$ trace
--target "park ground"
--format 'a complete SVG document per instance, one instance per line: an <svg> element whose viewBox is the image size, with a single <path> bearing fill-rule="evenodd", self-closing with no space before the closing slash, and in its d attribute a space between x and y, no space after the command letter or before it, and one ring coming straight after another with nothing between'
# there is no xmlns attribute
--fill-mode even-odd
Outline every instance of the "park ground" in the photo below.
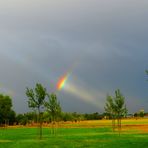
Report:
<svg viewBox="0 0 148 148"><path fill-rule="evenodd" d="M27 148L25 147L32 148L148 148L148 119L126 119L122 121L122 130L120 136L118 132L119 131L112 132L111 124L111 120L103 120L89 121L73 122L60 123L55 129L55 134L51 134L52 130L51 127L45 126L44 125L43 131L43 135L42 140L39 140L38 131L39 130L35 127L23 127L15 126L11 127L3 128L0 129L0 148Z"/></svg>

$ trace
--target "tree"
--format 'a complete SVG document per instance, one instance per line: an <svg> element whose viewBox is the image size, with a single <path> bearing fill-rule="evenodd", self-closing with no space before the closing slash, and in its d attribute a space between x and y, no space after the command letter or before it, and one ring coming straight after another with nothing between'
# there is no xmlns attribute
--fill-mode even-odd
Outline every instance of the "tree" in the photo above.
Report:
<svg viewBox="0 0 148 148"><path fill-rule="evenodd" d="M115 110L115 106L113 101L114 101L112 97L113 96L107 95L105 107L104 108L106 113L111 117L112 121L112 128L114 132L115 128L115 117L116 115Z"/></svg>
<svg viewBox="0 0 148 148"><path fill-rule="evenodd" d="M48 102L45 102L45 106L47 111L50 115L51 116L52 128L52 132L54 135L54 125L56 121L57 121L60 116L61 112L61 109L60 102L58 102L56 94L52 93L50 96L48 93L48 100L49 98Z"/></svg>
<svg viewBox="0 0 148 148"><path fill-rule="evenodd" d="M75 118L72 113L64 112L61 113L62 119L64 122L68 121L72 121L72 123L75 119Z"/></svg>
<svg viewBox="0 0 148 148"><path fill-rule="evenodd" d="M26 91L26 96L27 96L29 100L28 101L28 106L33 109L37 109L38 113L38 120L40 132L39 131L40 135L40 140L42 137L42 110L44 107L44 102L47 94L46 92L46 88L44 88L41 84L37 83L35 89L31 89L27 88Z"/></svg>
<svg viewBox="0 0 148 148"><path fill-rule="evenodd" d="M10 110L10 112L8 114L8 118L9 122L8 120L9 124L10 125L14 125L14 124L16 121L16 114L14 110Z"/></svg>
<svg viewBox="0 0 148 148"><path fill-rule="evenodd" d="M125 104L123 116L126 118L128 113L128 110Z"/></svg>
<svg viewBox="0 0 148 148"><path fill-rule="evenodd" d="M121 120L126 111L127 114L127 111L126 107L124 103L125 98L124 97L121 93L119 89L115 91L115 97L114 101L115 101L114 109L116 114L117 114L118 127L119 133L121 129Z"/></svg>
<svg viewBox="0 0 148 148"><path fill-rule="evenodd" d="M134 117L138 118L136 117L138 117L138 113L136 113L138 112L134 113Z"/></svg>
<svg viewBox="0 0 148 148"><path fill-rule="evenodd" d="M117 123L118 123L117 125L119 133L120 135L121 127L121 121L122 117L126 115L127 113L127 109L125 103L124 99L125 101L125 99L123 95L121 93L119 89L118 88L115 92L115 97L112 97L108 95L107 97L107 101L105 105L105 109L106 113L109 113L111 115L112 119L112 123L113 131L114 131L115 125L115 121L117 118Z"/></svg>
<svg viewBox="0 0 148 148"><path fill-rule="evenodd" d="M144 110L142 108L139 112L139 116L142 117L144 117Z"/></svg>
<svg viewBox="0 0 148 148"><path fill-rule="evenodd" d="M27 118L23 115L25 114L18 114L16 117L16 124L19 125L26 125L27 123Z"/></svg>
<svg viewBox="0 0 148 148"><path fill-rule="evenodd" d="M9 115L10 115L12 110L11 109L12 105L12 101L10 97L9 96L5 96L1 94L0 95L0 122L1 124L5 124L5 126L8 121L9 123Z"/></svg>

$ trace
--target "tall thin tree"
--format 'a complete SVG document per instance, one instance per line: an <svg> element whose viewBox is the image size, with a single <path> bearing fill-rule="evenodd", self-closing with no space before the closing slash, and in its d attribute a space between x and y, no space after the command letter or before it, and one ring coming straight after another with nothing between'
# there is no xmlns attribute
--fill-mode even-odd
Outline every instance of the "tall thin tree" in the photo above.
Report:
<svg viewBox="0 0 148 148"><path fill-rule="evenodd" d="M116 115L114 109L114 102L112 101L114 101L112 97L113 96L107 95L105 107L104 108L106 113L111 117L112 121L112 128L114 132L115 128L115 117Z"/></svg>
<svg viewBox="0 0 148 148"><path fill-rule="evenodd" d="M27 88L26 91L26 96L27 96L29 100L28 101L28 105L30 108L37 109L38 113L38 118L39 128L40 130L39 129L40 140L42 137L42 116L41 112L43 107L44 107L44 102L47 94L46 92L46 88L44 88L41 84L37 83L35 88L33 89L31 89Z"/></svg>
<svg viewBox="0 0 148 148"><path fill-rule="evenodd" d="M113 132L115 128L115 120L117 120L117 125L119 133L120 135L121 129L121 120L124 115L127 114L127 109L125 103L125 99L123 95L121 93L119 89L118 88L115 92L115 97L112 97L108 95L107 98L106 102L105 109L106 112L111 114L112 120L112 122Z"/></svg>
<svg viewBox="0 0 148 148"><path fill-rule="evenodd" d="M52 131L53 135L55 132L54 127L55 123L58 119L61 113L61 109L60 102L58 102L56 94L52 93L51 95L48 95L48 100L49 98L48 102L45 102L45 106L47 111L50 115L51 117L52 127Z"/></svg>
<svg viewBox="0 0 148 148"><path fill-rule="evenodd" d="M121 93L119 89L118 88L115 92L115 97L114 101L115 101L114 109L117 115L117 119L118 127L119 134L120 134L121 128L121 120L126 110L127 112L127 109L125 109L125 101L124 103L125 98L124 97Z"/></svg>

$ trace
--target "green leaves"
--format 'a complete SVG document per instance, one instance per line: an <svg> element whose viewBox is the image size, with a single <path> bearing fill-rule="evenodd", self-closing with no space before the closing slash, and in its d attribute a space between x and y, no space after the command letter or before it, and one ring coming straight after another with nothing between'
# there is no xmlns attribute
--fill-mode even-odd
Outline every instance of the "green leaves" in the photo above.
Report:
<svg viewBox="0 0 148 148"><path fill-rule="evenodd" d="M115 98L114 99L115 103L115 107L114 108L116 113L117 111L117 114L121 116L122 115L124 110L123 111L124 101L124 97L121 93L119 89L115 91Z"/></svg>
<svg viewBox="0 0 148 148"><path fill-rule="evenodd" d="M45 88L40 84L37 83L36 86L35 91L35 95L38 100L38 104L42 104L45 102L43 102L46 96L46 88Z"/></svg>
<svg viewBox="0 0 148 148"><path fill-rule="evenodd" d="M11 110L12 105L12 101L10 97L9 96L5 96L1 94L0 95L0 122L5 122L3 121L8 119L8 118L9 113L13 110Z"/></svg>
<svg viewBox="0 0 148 148"><path fill-rule="evenodd" d="M57 119L61 112L60 102L58 102L56 94L52 93L50 96L48 93L48 102L45 102L45 106L47 110L51 116L53 121L55 121Z"/></svg>
<svg viewBox="0 0 148 148"><path fill-rule="evenodd" d="M113 101L113 100L112 96L107 95L107 97L106 102L107 100L106 105L104 108L106 112L107 113L112 114L113 112L113 107L114 109L113 104L114 106Z"/></svg>
<svg viewBox="0 0 148 148"><path fill-rule="evenodd" d="M36 108L40 109L40 108L44 103L44 101L46 97L47 93L46 92L46 88L44 88L41 84L37 83L35 89L31 89L27 88L26 91L26 96L27 96L29 100L28 101L28 106L31 108Z"/></svg>
<svg viewBox="0 0 148 148"><path fill-rule="evenodd" d="M119 89L115 91L115 97L114 97L107 95L105 107L104 106L106 113L112 114L110 115L114 116L118 116L120 118L126 114L127 114L127 109L125 105L125 99L123 95L121 93Z"/></svg>

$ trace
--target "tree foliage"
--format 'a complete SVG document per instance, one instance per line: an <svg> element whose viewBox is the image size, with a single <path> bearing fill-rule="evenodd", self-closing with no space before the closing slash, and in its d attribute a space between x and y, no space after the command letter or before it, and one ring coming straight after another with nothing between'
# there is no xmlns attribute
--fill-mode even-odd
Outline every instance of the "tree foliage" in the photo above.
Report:
<svg viewBox="0 0 148 148"><path fill-rule="evenodd" d="M61 113L61 109L60 102L58 102L56 94L51 93L53 94L49 95L48 96L48 100L49 98L48 102L45 102L45 106L47 111L48 111L52 118L52 120L53 122L57 120Z"/></svg>
<svg viewBox="0 0 148 148"><path fill-rule="evenodd" d="M26 93L27 96L29 100L28 102L28 106L31 108L35 109L35 108L40 112L41 111L41 107L44 105L44 101L46 96L46 88L44 88L41 84L37 83L35 89L34 90L32 89L27 88Z"/></svg>
<svg viewBox="0 0 148 148"><path fill-rule="evenodd" d="M5 124L9 122L10 119L10 117L12 122L13 121L16 119L12 119L12 118L15 118L15 114L13 110L11 109L12 107L12 99L8 96L7 96L0 94L0 123L2 124L6 123Z"/></svg>

